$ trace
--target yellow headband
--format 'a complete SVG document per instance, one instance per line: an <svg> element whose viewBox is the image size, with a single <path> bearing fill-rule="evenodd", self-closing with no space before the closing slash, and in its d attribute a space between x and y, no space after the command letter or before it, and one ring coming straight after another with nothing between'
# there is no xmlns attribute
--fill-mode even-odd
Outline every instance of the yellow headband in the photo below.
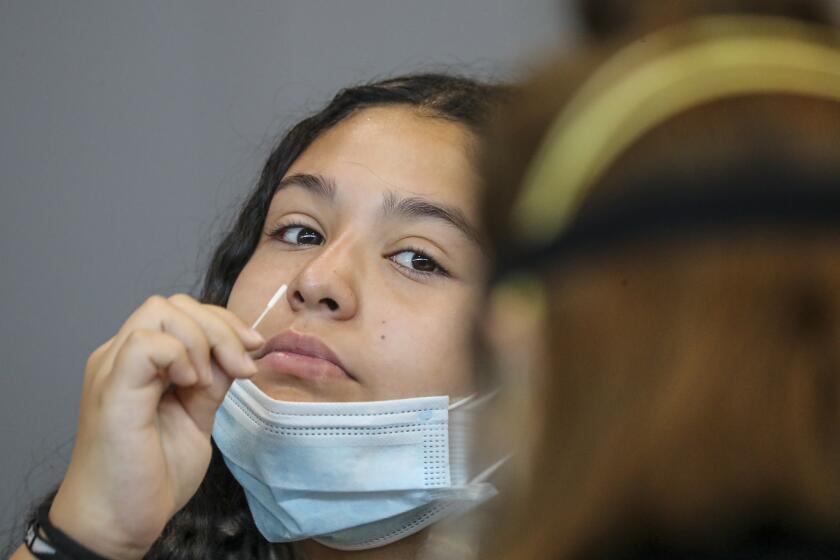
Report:
<svg viewBox="0 0 840 560"><path fill-rule="evenodd" d="M551 126L525 177L522 194L513 210L513 225L528 243L544 243L557 236L574 214L588 189L616 158L647 132L681 112L704 103L727 97L750 94L795 94L840 101L840 49L814 41L814 26L781 19L757 17L716 17L702 19L659 32L621 51L600 68L584 85ZM684 37L697 40L676 48L672 44Z"/></svg>

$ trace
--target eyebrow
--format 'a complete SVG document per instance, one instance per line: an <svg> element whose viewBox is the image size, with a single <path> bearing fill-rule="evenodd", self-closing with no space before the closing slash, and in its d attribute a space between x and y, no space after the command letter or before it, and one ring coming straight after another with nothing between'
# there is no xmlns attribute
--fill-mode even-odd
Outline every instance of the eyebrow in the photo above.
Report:
<svg viewBox="0 0 840 560"><path fill-rule="evenodd" d="M336 184L332 179L321 175L313 174L295 174L282 179L278 185L275 193L290 186L299 186L318 196L331 201L335 200Z"/></svg>
<svg viewBox="0 0 840 560"><path fill-rule="evenodd" d="M383 196L382 210L385 216L400 216L408 218L429 218L442 221L458 230L470 240L475 242L482 250L486 249L483 237L459 209L436 203L421 197L402 197L391 190ZM315 195L331 201L335 201L337 188L335 181L331 178L318 174L308 174L304 173L291 175L281 180L274 193L291 186L300 186Z"/></svg>
<svg viewBox="0 0 840 560"><path fill-rule="evenodd" d="M408 197L404 198L393 192L388 192L383 199L383 213L387 216L400 216L408 218L429 218L442 221L457 229L469 239L473 241L482 248L484 247L480 233L459 209L439 204L420 197Z"/></svg>

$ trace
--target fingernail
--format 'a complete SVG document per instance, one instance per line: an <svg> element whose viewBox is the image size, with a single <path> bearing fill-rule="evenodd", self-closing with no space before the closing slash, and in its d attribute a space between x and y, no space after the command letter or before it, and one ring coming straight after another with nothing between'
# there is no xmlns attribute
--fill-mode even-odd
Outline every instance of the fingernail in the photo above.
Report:
<svg viewBox="0 0 840 560"><path fill-rule="evenodd" d="M254 342L257 343L262 344L266 343L264 338L259 332L254 329L249 329L249 335Z"/></svg>
<svg viewBox="0 0 840 560"><path fill-rule="evenodd" d="M242 362L246 372L252 374L257 372L257 367L252 358L247 354L243 354L243 358Z"/></svg>

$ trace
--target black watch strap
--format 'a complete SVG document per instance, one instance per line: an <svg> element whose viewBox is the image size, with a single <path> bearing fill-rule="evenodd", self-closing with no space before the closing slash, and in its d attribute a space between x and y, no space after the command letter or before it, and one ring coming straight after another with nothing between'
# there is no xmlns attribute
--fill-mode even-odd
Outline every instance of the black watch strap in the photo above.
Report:
<svg viewBox="0 0 840 560"><path fill-rule="evenodd" d="M108 560L108 559L88 549L77 542L53 525L49 520L50 503L45 503L38 509L36 517L27 529L24 541L27 550L39 560Z"/></svg>

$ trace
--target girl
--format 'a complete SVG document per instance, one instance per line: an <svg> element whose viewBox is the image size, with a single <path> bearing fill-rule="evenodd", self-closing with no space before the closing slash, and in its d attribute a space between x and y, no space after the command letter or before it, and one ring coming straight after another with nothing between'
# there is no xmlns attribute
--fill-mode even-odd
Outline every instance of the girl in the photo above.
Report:
<svg viewBox="0 0 840 560"><path fill-rule="evenodd" d="M287 413L285 417L322 419L325 415L299 413L324 405L333 415L336 403L392 401L437 395L466 396L475 391L468 341L483 269L482 236L476 224L476 175L473 156L498 89L465 79L441 75L413 75L343 90L321 111L293 127L268 158L258 184L212 258L199 302L186 295L153 296L130 316L115 335L92 354L86 366L78 432L69 468L56 494L41 505L40 523L32 523L28 542L12 558L31 558L38 546L61 547L63 533L86 557L127 558L414 558L425 541L427 520L397 507L407 520L398 540L375 537L390 518L380 519L393 503L365 492L381 483L347 459L355 448L333 441L328 460L305 461L295 453L311 453L321 442L279 455L280 468L230 471L255 458L235 450L247 440L260 453L271 447L256 439L254 426L268 427L259 437L276 437L274 417L258 425L232 419L242 402L252 403L248 415ZM334 476L344 492L372 505L347 509L334 516L293 509L313 496L298 494L279 505L283 511L268 515L261 491L266 480L286 468L306 489L323 483L323 476ZM216 413L235 378L239 389L220 432L212 432ZM254 331L249 328L280 285L287 285L285 294ZM371 538L361 544L346 535L361 523ZM427 493L410 495L413 505L430 507ZM379 477L398 476L403 465L396 463ZM223 453L211 438L211 433L228 444ZM464 511L481 500L461 498ZM334 547L371 549L364 552L343 552ZM307 512L317 518L305 528ZM266 537L295 544L272 544ZM379 408L373 418L388 418Z"/></svg>

